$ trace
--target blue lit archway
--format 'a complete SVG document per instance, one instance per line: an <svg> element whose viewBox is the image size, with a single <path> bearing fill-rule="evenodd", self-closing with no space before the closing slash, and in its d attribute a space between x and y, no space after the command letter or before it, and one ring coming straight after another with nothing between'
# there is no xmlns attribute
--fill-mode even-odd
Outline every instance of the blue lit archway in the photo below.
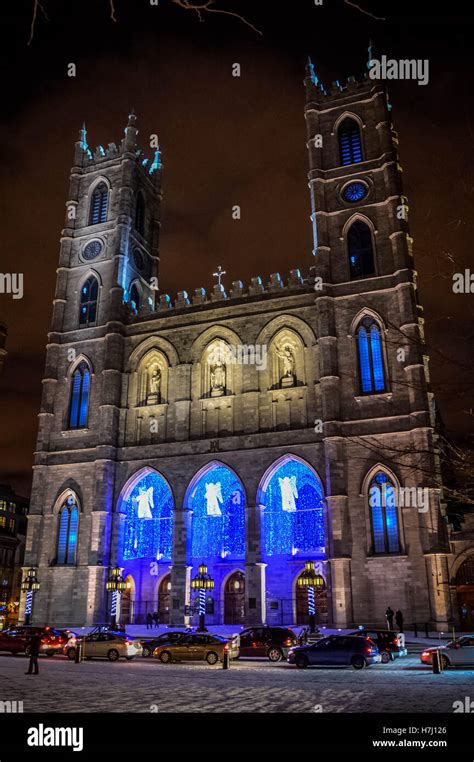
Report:
<svg viewBox="0 0 474 762"><path fill-rule="evenodd" d="M324 505L324 496L321 481L312 468L296 456L289 455L280 459L267 471L259 489L259 504L263 506L262 527L262 549L265 557L288 555L298 555L325 556Z"/></svg>
<svg viewBox="0 0 474 762"><path fill-rule="evenodd" d="M172 534L173 508L174 502L170 487L164 477L152 469L147 468L142 470L131 479L123 490L119 503L121 512L126 515L121 552L121 560L126 561L142 558L152 558L161 561L170 561L172 556Z"/></svg>
<svg viewBox="0 0 474 762"><path fill-rule="evenodd" d="M189 487L185 504L192 511L191 554L192 561L245 557L245 494L241 482L233 471L224 464L213 462L198 473Z"/></svg>

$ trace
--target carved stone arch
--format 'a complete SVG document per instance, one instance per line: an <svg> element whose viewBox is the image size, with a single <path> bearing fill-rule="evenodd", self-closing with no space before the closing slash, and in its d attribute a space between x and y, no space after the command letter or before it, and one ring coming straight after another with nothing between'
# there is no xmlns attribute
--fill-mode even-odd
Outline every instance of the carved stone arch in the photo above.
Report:
<svg viewBox="0 0 474 762"><path fill-rule="evenodd" d="M361 495L365 496L368 495L368 490L371 482L377 473L381 471L386 474L388 478L392 481L395 487L399 489L401 485L401 481L395 472L388 466L380 462L378 462L370 468L363 478L361 486Z"/></svg>
<svg viewBox="0 0 474 762"><path fill-rule="evenodd" d="M83 511L80 486L72 479L68 479L61 487L58 491L51 507L51 513L54 515L58 515L65 502L68 497L73 497L78 509L80 515Z"/></svg>
<svg viewBox="0 0 474 762"><path fill-rule="evenodd" d="M268 351L269 389L282 389L306 385L306 376L304 356L304 345L299 334L291 328L281 327L273 336L268 345Z"/></svg>
<svg viewBox="0 0 474 762"><path fill-rule="evenodd" d="M321 487L322 492L324 497L325 492L324 483L315 467L307 460L291 452L287 452L275 460L269 465L260 479L257 490L256 497L256 504L264 509L264 498L265 492L270 481L274 475L280 468L283 465L289 461L294 461L306 467L314 476L318 481Z"/></svg>
<svg viewBox="0 0 474 762"><path fill-rule="evenodd" d="M151 350L155 349L163 354L170 366L176 366L181 362L177 351L172 343L160 336L153 336L146 339L136 346L129 356L126 368L127 372L131 372L136 371L143 357Z"/></svg>
<svg viewBox="0 0 474 762"><path fill-rule="evenodd" d="M360 324L364 318L368 317L372 319L377 325L379 327L380 331L385 333L387 332L387 328L383 319L380 314L373 310L369 308L362 308L355 316L352 321L349 330L349 336L354 337Z"/></svg>
<svg viewBox="0 0 474 762"><path fill-rule="evenodd" d="M366 521L366 525L367 547L372 550L374 545L373 528L373 519L369 491L371 484L378 472L382 472L392 483L398 496L400 489L403 485L401 480L393 469L382 463L379 462L369 468L362 481L361 488L361 494L364 501ZM403 517L399 499L395 499L395 504L398 527L398 535L399 549L403 552L405 546Z"/></svg>
<svg viewBox="0 0 474 762"><path fill-rule="evenodd" d="M219 339L231 346L237 346L243 344L240 336L233 330L227 327L216 324L203 331L195 340L192 345L189 352L188 362L195 364L201 361L202 354L207 346L215 339Z"/></svg>
<svg viewBox="0 0 474 762"><path fill-rule="evenodd" d="M161 404L168 402L169 368L169 364L167 358L160 349L154 347L144 354L138 364L136 371L138 377L137 382L136 396L135 400L130 400L130 404L141 407L141 406Z"/></svg>
<svg viewBox="0 0 474 762"><path fill-rule="evenodd" d="M102 278L99 272L93 268L89 268L86 272L82 274L80 285L80 289L82 287L89 277L93 276L98 280L99 289L102 288L103 284Z"/></svg>
<svg viewBox="0 0 474 762"><path fill-rule="evenodd" d="M359 128L362 139L362 132L365 127L365 124L359 115L355 113L346 110L336 118L334 122L331 134L333 135L337 135L340 126L345 119L350 119L354 120L357 124Z"/></svg>
<svg viewBox="0 0 474 762"><path fill-rule="evenodd" d="M94 371L92 363L90 359L87 355L81 353L81 354L72 361L70 363L68 367L66 375L66 379L69 380L77 368L82 362L86 363L92 376L94 375Z"/></svg>
<svg viewBox="0 0 474 762"><path fill-rule="evenodd" d="M143 466L131 474L124 482L119 491L119 494L114 507L114 512L119 513L124 513L125 504L129 498L135 487L141 480L144 477L151 473L157 475L168 486L173 502L173 506L176 506L175 494L171 482L164 473L150 466Z"/></svg>
<svg viewBox="0 0 474 762"><path fill-rule="evenodd" d="M375 254L375 237L378 231L373 220L369 217L359 212L354 212L346 221L343 226L341 233L341 240L346 240L348 232L353 223L359 220L364 223L368 226L371 232L373 244L374 252Z"/></svg>
<svg viewBox="0 0 474 762"><path fill-rule="evenodd" d="M453 561L450 571L450 582L452 585L456 585L456 578L459 571L464 562L468 560L471 556L474 557L474 545L469 546L471 547L466 548L457 555Z"/></svg>
<svg viewBox="0 0 474 762"><path fill-rule="evenodd" d="M110 194L112 190L112 184L109 178L104 175L100 175L88 186L86 198L87 200L87 209L89 212L90 206L90 202L93 194L95 190L100 184L104 183L107 187L110 202Z"/></svg>
<svg viewBox="0 0 474 762"><path fill-rule="evenodd" d="M293 315L282 314L268 322L259 333L256 339L257 344L268 344L274 335L282 328L287 328L292 330L298 334L303 344L307 347L313 346L318 342L311 326L304 320Z"/></svg>
<svg viewBox="0 0 474 762"><path fill-rule="evenodd" d="M184 508L189 510L189 505L193 491L200 480L215 468L217 467L221 467L226 469L234 475L236 479L240 484L245 500L245 504L247 505L248 496L246 487L244 481L235 468L224 462L216 459L217 460L212 460L205 464L196 471L190 480L185 492L183 503Z"/></svg>

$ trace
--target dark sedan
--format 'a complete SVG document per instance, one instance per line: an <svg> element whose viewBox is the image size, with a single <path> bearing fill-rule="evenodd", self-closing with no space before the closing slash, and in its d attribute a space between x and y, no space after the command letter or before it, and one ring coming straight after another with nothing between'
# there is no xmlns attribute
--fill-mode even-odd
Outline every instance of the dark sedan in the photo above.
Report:
<svg viewBox="0 0 474 762"><path fill-rule="evenodd" d="M354 636L363 636L367 637L375 643L381 655L382 664L400 657L407 656L407 650L404 641L404 635L392 630L373 630L364 628L348 634Z"/></svg>
<svg viewBox="0 0 474 762"><path fill-rule="evenodd" d="M142 650L142 657L151 657L155 649L166 644L174 645L181 641L184 637L188 635L189 633L181 631L172 631L163 633L156 637L151 639L141 639Z"/></svg>
<svg viewBox="0 0 474 762"><path fill-rule="evenodd" d="M290 664L294 664L299 668L305 668L309 666L351 666L356 669L362 669L367 666L381 662L381 657L375 644L369 638L358 636L330 636L320 640L313 644L305 646L290 648L287 659Z"/></svg>

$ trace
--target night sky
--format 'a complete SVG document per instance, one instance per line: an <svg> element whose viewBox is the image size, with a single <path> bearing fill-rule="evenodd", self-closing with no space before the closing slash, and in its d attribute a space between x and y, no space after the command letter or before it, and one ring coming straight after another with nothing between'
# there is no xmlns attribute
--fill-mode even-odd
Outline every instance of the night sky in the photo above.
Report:
<svg viewBox="0 0 474 762"><path fill-rule="evenodd" d="M166 0L151 8L149 0L115 0L117 22L111 21L109 0L42 0L50 21L39 14L33 40L28 46L33 0L2 7L2 101L0 198L2 202L1 272L23 272L25 283L22 301L0 293L0 319L8 323L8 355L0 385L0 482L9 482L23 495L29 491L45 352L74 144L83 119L87 125L89 147L120 141L131 107L137 112L141 146L147 148L150 133L159 133L164 165L164 191L160 288L167 293L213 286L212 273L219 264L228 272L223 283L280 272L284 278L290 269L312 265L303 81L306 58L310 55L323 82L364 74L369 38L373 38L378 56L430 59L430 83L424 87L414 82L390 82L394 125L398 134L421 299L425 312L433 385L448 431L459 439L472 431L474 418L465 412L474 405L473 294L459 295L452 293L452 273L473 266L474 139L472 42L474 16L455 16L455 3L450 3L452 17L428 17L403 15L401 2L394 5L399 18L387 13L387 4L360 1L360 5L388 18L380 22L337 0L325 0L322 7L309 0L282 2L223 0L214 6L240 13L264 34L259 35L237 18L211 13L198 16ZM231 206L241 205L242 220L232 221ZM77 64L77 78L67 77L67 63ZM241 63L242 77L231 76L232 63Z"/></svg>

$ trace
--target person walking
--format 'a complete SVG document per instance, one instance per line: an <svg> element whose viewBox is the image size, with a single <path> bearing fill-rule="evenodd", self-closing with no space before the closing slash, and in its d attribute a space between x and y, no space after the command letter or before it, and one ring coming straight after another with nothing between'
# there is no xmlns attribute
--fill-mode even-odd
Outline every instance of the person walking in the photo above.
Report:
<svg viewBox="0 0 474 762"><path fill-rule="evenodd" d="M396 612L395 616L395 620L400 633L403 633L403 626L404 620L403 616L402 611L398 609Z"/></svg>
<svg viewBox="0 0 474 762"><path fill-rule="evenodd" d="M152 629L153 621L153 616L151 612L148 612L146 619L146 628L148 629Z"/></svg>
<svg viewBox="0 0 474 762"><path fill-rule="evenodd" d="M40 650L41 644L41 634L33 634L30 640L29 646L30 652L30 659L28 671L24 673L28 675L33 674L33 666L35 675L39 674L38 662L38 658Z"/></svg>
<svg viewBox="0 0 474 762"><path fill-rule="evenodd" d="M153 615L153 619L155 627L155 628L159 628L159 615L158 611L155 611Z"/></svg>
<svg viewBox="0 0 474 762"><path fill-rule="evenodd" d="M393 629L393 623L394 613L390 606L389 605L385 613L386 618L389 631Z"/></svg>

